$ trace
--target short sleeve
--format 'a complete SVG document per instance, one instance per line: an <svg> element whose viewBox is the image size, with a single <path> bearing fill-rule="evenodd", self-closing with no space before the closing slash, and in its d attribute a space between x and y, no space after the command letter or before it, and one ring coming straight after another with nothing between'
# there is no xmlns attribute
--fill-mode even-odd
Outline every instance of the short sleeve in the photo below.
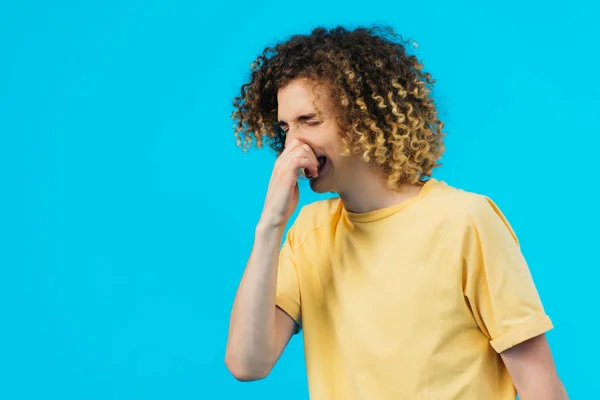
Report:
<svg viewBox="0 0 600 400"><path fill-rule="evenodd" d="M516 235L499 209L489 198L478 196L471 205L465 226L462 244L462 281L464 293L479 327L490 340L491 346L499 353L527 340L544 333L553 328L552 322L545 313L531 274L520 248Z"/></svg>
<svg viewBox="0 0 600 400"><path fill-rule="evenodd" d="M288 231L283 245L280 252L278 269L276 299L276 305L290 316L297 324L297 329L295 333L299 332L301 328L301 312L300 287L295 254L294 251L294 236L295 228L293 225Z"/></svg>

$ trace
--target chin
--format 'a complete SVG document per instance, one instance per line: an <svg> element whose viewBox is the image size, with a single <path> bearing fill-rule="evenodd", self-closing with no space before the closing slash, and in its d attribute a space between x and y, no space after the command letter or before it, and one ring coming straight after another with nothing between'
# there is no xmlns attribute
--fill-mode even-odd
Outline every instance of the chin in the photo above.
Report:
<svg viewBox="0 0 600 400"><path fill-rule="evenodd" d="M310 181L310 186L312 191L319 194L324 193L331 192L332 190L330 183L329 185L326 180L321 181L318 177L315 179Z"/></svg>

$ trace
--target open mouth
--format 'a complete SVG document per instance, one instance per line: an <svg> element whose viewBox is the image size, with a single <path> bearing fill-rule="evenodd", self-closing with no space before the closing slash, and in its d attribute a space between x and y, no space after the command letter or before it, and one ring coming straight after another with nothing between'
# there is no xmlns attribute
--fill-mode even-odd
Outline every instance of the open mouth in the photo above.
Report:
<svg viewBox="0 0 600 400"><path fill-rule="evenodd" d="M327 157L323 156L319 156L317 159L318 163L318 173L320 174L324 168L327 162Z"/></svg>
<svg viewBox="0 0 600 400"><path fill-rule="evenodd" d="M317 157L318 165L318 175L322 174L321 173L324 169L327 163L327 157L325 156L319 156ZM307 178L312 179L316 177L311 176L310 172L306 169L305 168L304 173Z"/></svg>

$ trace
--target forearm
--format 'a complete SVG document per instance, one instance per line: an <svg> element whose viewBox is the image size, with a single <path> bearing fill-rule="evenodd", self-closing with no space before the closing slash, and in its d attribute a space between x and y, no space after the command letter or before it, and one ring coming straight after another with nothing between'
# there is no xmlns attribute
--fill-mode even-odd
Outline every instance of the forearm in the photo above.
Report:
<svg viewBox="0 0 600 400"><path fill-rule="evenodd" d="M519 398L522 400L568 400L568 396L563 385L558 378L551 382L546 381L532 382L526 389L519 393Z"/></svg>
<svg viewBox="0 0 600 400"><path fill-rule="evenodd" d="M501 353L501 356L509 372L521 400L569 400L564 387L558 375L546 336L542 334L521 343Z"/></svg>
<svg viewBox="0 0 600 400"><path fill-rule="evenodd" d="M280 245L284 229L260 225L256 227L255 240L252 251L236 295L231 313L226 355L226 362L230 370L236 370L238 375L260 378L268 373L276 357L276 339L275 324L276 302L277 268Z"/></svg>

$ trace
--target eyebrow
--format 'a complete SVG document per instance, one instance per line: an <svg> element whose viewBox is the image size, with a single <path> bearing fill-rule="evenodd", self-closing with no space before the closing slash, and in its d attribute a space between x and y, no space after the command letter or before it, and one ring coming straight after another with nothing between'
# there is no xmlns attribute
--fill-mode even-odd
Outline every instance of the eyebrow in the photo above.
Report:
<svg viewBox="0 0 600 400"><path fill-rule="evenodd" d="M307 113L309 114L305 114L299 115L296 119L296 121L301 122L310 120L316 117L318 115L315 113ZM285 121L281 120L279 121L278 121L277 125L281 127L286 125L289 124Z"/></svg>

